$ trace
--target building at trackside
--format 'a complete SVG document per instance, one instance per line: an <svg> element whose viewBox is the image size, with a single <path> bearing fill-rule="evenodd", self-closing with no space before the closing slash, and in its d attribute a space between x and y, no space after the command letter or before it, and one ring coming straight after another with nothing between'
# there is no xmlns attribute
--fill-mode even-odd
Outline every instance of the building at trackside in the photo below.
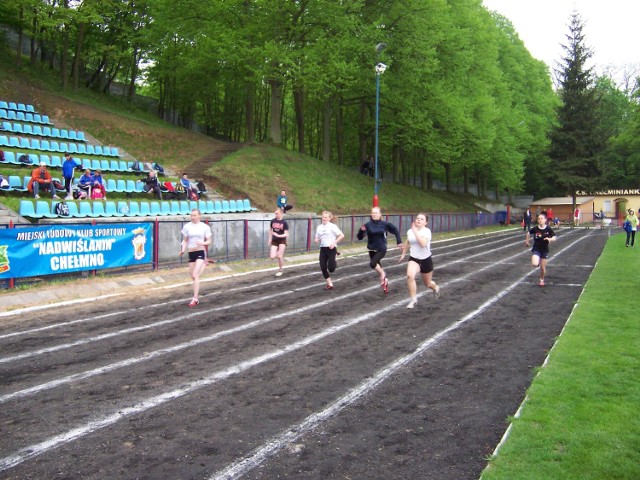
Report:
<svg viewBox="0 0 640 480"><path fill-rule="evenodd" d="M629 207L636 211L640 210L640 189L611 189L588 194L585 192L577 192L576 205L580 210L581 222L592 222L594 218L602 213L609 218L624 218ZM553 210L553 216L558 218L562 221L570 222L573 220L572 201L572 197L549 197L535 200L529 205L532 212L551 209Z"/></svg>

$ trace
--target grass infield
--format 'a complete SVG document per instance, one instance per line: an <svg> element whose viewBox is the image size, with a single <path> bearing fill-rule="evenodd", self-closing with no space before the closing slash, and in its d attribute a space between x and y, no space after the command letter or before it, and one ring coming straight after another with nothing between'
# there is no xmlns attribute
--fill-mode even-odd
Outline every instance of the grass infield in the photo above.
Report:
<svg viewBox="0 0 640 480"><path fill-rule="evenodd" d="M513 418L510 434L481 476L481 480L618 479L640 479L640 337L639 312L640 246L626 248L622 234L610 238L562 334L551 352L546 365L542 367L528 391L526 400L518 418Z"/></svg>

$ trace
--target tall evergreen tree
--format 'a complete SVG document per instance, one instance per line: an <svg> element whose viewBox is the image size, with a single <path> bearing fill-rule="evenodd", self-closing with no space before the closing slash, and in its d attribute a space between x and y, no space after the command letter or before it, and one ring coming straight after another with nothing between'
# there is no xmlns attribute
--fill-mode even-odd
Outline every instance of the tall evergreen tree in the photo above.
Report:
<svg viewBox="0 0 640 480"><path fill-rule="evenodd" d="M573 12L570 19L569 32L567 36L568 44L563 46L566 55L562 59L564 63L558 72L560 104L558 111L558 124L551 132L550 157L552 161L549 173L552 177L551 182L555 184L557 194L570 194L573 199L573 209L575 209L577 191L593 192L603 185L601 155L606 145L606 140L600 127L599 106L599 98L594 80L593 67L588 67L587 63L593 52L586 46L583 31L584 23L577 12Z"/></svg>

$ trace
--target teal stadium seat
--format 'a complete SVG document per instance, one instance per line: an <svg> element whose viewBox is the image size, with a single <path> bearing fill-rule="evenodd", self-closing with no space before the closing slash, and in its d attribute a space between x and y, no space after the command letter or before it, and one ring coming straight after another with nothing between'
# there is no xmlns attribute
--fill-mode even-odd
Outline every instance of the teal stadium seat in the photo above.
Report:
<svg viewBox="0 0 640 480"><path fill-rule="evenodd" d="M174 200L170 201L170 214L173 215L180 215L180 205L178 201Z"/></svg>
<svg viewBox="0 0 640 480"><path fill-rule="evenodd" d="M40 154L39 157L39 162L44 162L48 167L52 167L51 162L49 155L44 154Z"/></svg>
<svg viewBox="0 0 640 480"><path fill-rule="evenodd" d="M105 209L105 205L103 201L97 200L92 202L92 215L95 217L106 217L107 215Z"/></svg>
<svg viewBox="0 0 640 480"><path fill-rule="evenodd" d="M142 216L149 216L151 215L151 211L149 202L145 201L141 201L140 204L140 208L139 215Z"/></svg>
<svg viewBox="0 0 640 480"><path fill-rule="evenodd" d="M94 217L93 214L90 202L86 201L80 201L78 204L79 214L80 218L89 218Z"/></svg>
<svg viewBox="0 0 640 480"><path fill-rule="evenodd" d="M77 138L78 136L78 141L83 142L87 141L86 140L85 134L84 131L78 131Z"/></svg>
<svg viewBox="0 0 640 480"><path fill-rule="evenodd" d="M222 213L230 213L230 204L228 200L223 200L222 203Z"/></svg>
<svg viewBox="0 0 640 480"><path fill-rule="evenodd" d="M62 160L60 156L56 155L52 155L51 160L51 167L54 168L62 168Z"/></svg>
<svg viewBox="0 0 640 480"><path fill-rule="evenodd" d="M44 126L43 128L42 126L43 136L47 137L51 137L51 127L47 126Z"/></svg>
<svg viewBox="0 0 640 480"><path fill-rule="evenodd" d="M39 218L55 218L59 216L52 212L52 206L49 202L42 200L37 200L36 203L35 211Z"/></svg>
<svg viewBox="0 0 640 480"><path fill-rule="evenodd" d="M208 200L207 202L206 200L206 213L209 214L213 214L214 212L214 203L212 200Z"/></svg>
<svg viewBox="0 0 640 480"><path fill-rule="evenodd" d="M30 135L34 135L33 134L32 126L29 124L24 124L22 129L24 134Z"/></svg>
<svg viewBox="0 0 640 480"><path fill-rule="evenodd" d="M161 201L160 204L161 215L166 216L170 215L172 214L171 209L171 205L169 201Z"/></svg>
<svg viewBox="0 0 640 480"><path fill-rule="evenodd" d="M19 191L20 192L26 192L27 190L23 185L23 180L18 176L14 175L10 175L8 178L9 185L11 190Z"/></svg>
<svg viewBox="0 0 640 480"><path fill-rule="evenodd" d="M25 120L28 122L33 123L34 121L34 117L33 113L28 112L26 113L25 114Z"/></svg>
<svg viewBox="0 0 640 480"><path fill-rule="evenodd" d="M8 146L9 144L9 140L7 136L3 135L1 136L0 137L0 146Z"/></svg>
<svg viewBox="0 0 640 480"><path fill-rule="evenodd" d="M126 183L124 179L120 179L116 180L116 185L115 192L122 193L126 192Z"/></svg>
<svg viewBox="0 0 640 480"><path fill-rule="evenodd" d="M52 128L51 131L51 136L55 138L60 138L60 130L57 128Z"/></svg>
<svg viewBox="0 0 640 480"><path fill-rule="evenodd" d="M103 171L110 171L110 165L108 160L100 160L100 169Z"/></svg>
<svg viewBox="0 0 640 480"><path fill-rule="evenodd" d="M136 182L133 180L127 179L125 183L126 183L126 187L125 192L130 193L134 193L137 191L136 188Z"/></svg>
<svg viewBox="0 0 640 480"><path fill-rule="evenodd" d="M220 214L218 213L222 213L222 202L219 200L215 200L214 203L214 208L213 213Z"/></svg>
<svg viewBox="0 0 640 480"><path fill-rule="evenodd" d="M162 216L162 214L160 206L160 202L156 201L152 201L149 205L150 205L150 216Z"/></svg>
<svg viewBox="0 0 640 480"><path fill-rule="evenodd" d="M22 217L40 218L36 213L33 202L28 200L21 200L20 203L19 212Z"/></svg>
<svg viewBox="0 0 640 480"><path fill-rule="evenodd" d="M115 202L113 201L106 201L105 204L105 212L107 217L123 217L124 213L119 212Z"/></svg>
<svg viewBox="0 0 640 480"><path fill-rule="evenodd" d="M63 139L69 139L69 135L68 130L64 129L60 129L60 138Z"/></svg>
<svg viewBox="0 0 640 480"><path fill-rule="evenodd" d="M33 128L33 134L39 136L43 136L42 127L39 125L34 125Z"/></svg>
<svg viewBox="0 0 640 480"><path fill-rule="evenodd" d="M73 154L77 154L78 153L78 149L76 144L74 143L70 143L68 146L68 152Z"/></svg>
<svg viewBox="0 0 640 480"><path fill-rule="evenodd" d="M79 154L83 155L87 154L86 145L84 144L77 144L78 155Z"/></svg>
<svg viewBox="0 0 640 480"><path fill-rule="evenodd" d="M11 131L15 134L22 134L23 132L22 126L20 123L14 122L16 123L13 123Z"/></svg>
<svg viewBox="0 0 640 480"><path fill-rule="evenodd" d="M79 212L77 203L72 201L71 202L67 202L67 204L69 208L70 217L78 218L81 216Z"/></svg>
<svg viewBox="0 0 640 480"><path fill-rule="evenodd" d="M180 206L180 214L183 215L190 215L190 213L189 202L183 200L179 202Z"/></svg>
<svg viewBox="0 0 640 480"><path fill-rule="evenodd" d="M248 199L244 199L243 202L245 211L249 212L251 211L255 211L258 209L253 207L250 204L250 200Z"/></svg>
<svg viewBox="0 0 640 480"><path fill-rule="evenodd" d="M70 140L77 141L77 132L74 130L69 130L68 135Z"/></svg>
<svg viewBox="0 0 640 480"><path fill-rule="evenodd" d="M116 182L115 179L108 178L106 182L106 191L109 192L117 192Z"/></svg>
<svg viewBox="0 0 640 480"><path fill-rule="evenodd" d="M18 163L16 159L15 153L11 151L6 151L5 154L5 162L8 163L16 164Z"/></svg>

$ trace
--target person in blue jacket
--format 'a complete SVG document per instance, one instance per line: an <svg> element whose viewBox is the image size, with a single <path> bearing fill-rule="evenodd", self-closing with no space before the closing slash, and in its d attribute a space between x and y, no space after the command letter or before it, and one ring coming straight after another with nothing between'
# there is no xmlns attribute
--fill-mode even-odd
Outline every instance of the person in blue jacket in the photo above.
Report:
<svg viewBox="0 0 640 480"><path fill-rule="evenodd" d="M68 151L65 155L65 160L62 165L62 170L64 181L64 187L67 192L66 200L73 200L72 190L74 173L76 169L80 164L75 161L71 156L71 155Z"/></svg>
<svg viewBox="0 0 640 480"><path fill-rule="evenodd" d="M403 242L398 228L394 225L381 219L381 211L379 207L374 207L371 211L371 218L367 223L363 224L357 234L357 239L362 240L366 234L368 240L367 247L369 251L370 261L370 267L376 271L380 277L380 284L385 293L388 293L388 280L380 262L387 252L387 232L395 235L398 247L401 247Z"/></svg>

